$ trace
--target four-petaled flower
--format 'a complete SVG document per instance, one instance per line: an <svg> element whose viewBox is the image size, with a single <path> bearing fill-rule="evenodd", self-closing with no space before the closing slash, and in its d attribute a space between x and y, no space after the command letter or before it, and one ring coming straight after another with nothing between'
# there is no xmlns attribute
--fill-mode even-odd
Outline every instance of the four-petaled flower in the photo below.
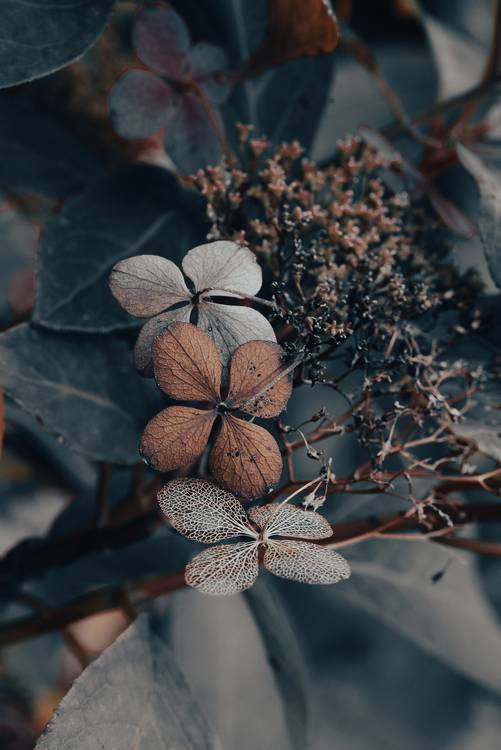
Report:
<svg viewBox="0 0 501 750"><path fill-rule="evenodd" d="M254 506L247 513L234 495L204 480L198 479L177 479L165 485L158 496L160 506L173 527L187 538L206 544L220 542L237 537L245 537L247 541L214 546L197 555L186 567L185 576L186 583L206 594L221 595L235 594L251 587L257 578L260 557L267 571L284 578L309 584L333 584L350 577L349 563L336 551L304 540L326 539L333 534L330 524L316 512L307 511L286 503Z"/></svg>
<svg viewBox="0 0 501 750"><path fill-rule="evenodd" d="M188 28L182 19L171 7L146 8L139 13L133 31L133 44L139 58L152 72L144 70L132 70L125 73L113 87L110 97L110 113L116 131L124 138L146 138L165 128L165 142L168 153L183 172L193 172L200 167L219 161L221 153L221 144L217 134L223 132L222 120L215 106L222 104L229 92L229 84L223 81L222 73L227 67L227 56L218 46L203 42L192 45Z"/></svg>
<svg viewBox="0 0 501 750"><path fill-rule="evenodd" d="M278 344L264 341L251 341L237 348L229 364L229 381L223 395L222 385L223 367L213 340L198 328L188 323L176 323L155 339L153 347L153 364L157 385L169 396L177 400L204 402L208 408L196 406L169 406L153 418L146 426L141 441L141 453L148 463L159 471L171 471L191 464L201 456L207 444L215 422L221 423L209 456L209 469L219 482L227 488L247 498L260 496L280 479L282 464L281 453L273 436L262 427L233 415L238 411L264 418L276 417L284 410L292 389L290 374L294 364L285 367L282 361L282 351Z"/></svg>
<svg viewBox="0 0 501 750"><path fill-rule="evenodd" d="M152 317L141 330L135 348L135 365L142 374L152 375L151 348L156 336L174 322L188 322L195 308L198 314L197 325L212 337L225 364L235 348L247 341L260 339L274 341L276 337L270 324L262 314L251 308L217 303L211 300L212 296L239 298L256 295L262 285L262 273L254 254L247 248L230 241L218 241L196 247L189 251L182 261L182 269L194 288L192 292L188 287L179 268L171 261L156 255L135 256L121 261L114 266L110 278L110 286L112 293L125 310L136 317Z"/></svg>

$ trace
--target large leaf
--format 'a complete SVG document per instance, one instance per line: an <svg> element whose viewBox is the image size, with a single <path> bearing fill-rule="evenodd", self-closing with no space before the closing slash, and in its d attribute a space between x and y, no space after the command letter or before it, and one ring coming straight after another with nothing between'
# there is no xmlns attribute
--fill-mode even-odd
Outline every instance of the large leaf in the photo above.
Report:
<svg viewBox="0 0 501 750"><path fill-rule="evenodd" d="M464 556L431 542L384 541L366 542L347 554L352 568L352 577L350 583L335 592L369 611L388 625L459 672L496 693L501 695L501 628L495 613L482 593L482 585L476 569L476 562L473 556ZM438 581L433 582L437 573L443 573Z"/></svg>
<svg viewBox="0 0 501 750"><path fill-rule="evenodd" d="M138 377L132 366L131 354L125 342L115 338L84 336L66 336L32 328L26 323L0 336L0 382L6 392L25 410L45 425L46 429L75 450L93 459L126 464L137 462L140 431L155 408L154 397L149 384Z"/></svg>
<svg viewBox="0 0 501 750"><path fill-rule="evenodd" d="M0 41L0 87L5 87L31 80L48 74L66 65L80 57L95 41L104 28L115 0L4 0L1 5L2 13L2 31Z"/></svg>
<svg viewBox="0 0 501 750"><path fill-rule="evenodd" d="M202 238L202 209L196 198L182 191L175 176L166 170L148 165L134 165L100 181L80 196L67 203L61 213L48 224L42 236L39 259L37 303L34 314L34 321L54 329L90 332L104 332L131 326L131 319L113 299L107 283L111 269L119 260L134 255L148 253L168 255L171 259L178 259L192 243Z"/></svg>
<svg viewBox="0 0 501 750"><path fill-rule="evenodd" d="M281 693L292 746L298 750L304 750L307 746L308 723L309 715L308 689L303 660L298 644L297 636L290 624L288 614L279 603L277 591L273 589L273 584L262 575L253 587L245 592L245 596L260 632L269 663L273 671L277 685Z"/></svg>
<svg viewBox="0 0 501 750"><path fill-rule="evenodd" d="M0 99L0 140L2 144L3 154L0 164L0 188L14 192L38 193L52 197L60 197L79 188L86 182L98 174L99 164L97 157L76 138L72 133L53 117L26 102L22 103L4 93Z"/></svg>
<svg viewBox="0 0 501 750"><path fill-rule="evenodd" d="M243 595L219 598L208 596L190 590L177 592L169 601L171 646L177 661L185 674L202 709L215 728L225 750L253 750L260 748L283 750L289 747L288 733L281 698L271 666L267 648ZM284 643L289 643L286 629ZM296 659L293 651L291 659Z"/></svg>
<svg viewBox="0 0 501 750"><path fill-rule="evenodd" d="M274 143L298 139L307 149L312 145L329 96L333 74L334 54L321 54L317 56L291 61L247 82L242 86L236 86L232 95L222 108L226 120L228 137L234 136L235 121L254 124L256 135L265 135ZM208 38L208 30L211 40L224 48L231 58L233 68L238 69L258 48L265 37L268 20L268 0L197 0L174 0L173 4L186 19L194 37ZM321 5L315 0L314 7Z"/></svg>
<svg viewBox="0 0 501 750"><path fill-rule="evenodd" d="M171 651L166 645L150 615L142 614L115 643L85 670L62 701L48 727L36 745L37 750L93 750L99 747L120 750L216 750L220 745L197 705Z"/></svg>
<svg viewBox="0 0 501 750"><path fill-rule="evenodd" d="M497 286L501 289L501 170L489 164L476 153L462 145L458 145L457 153L461 163L470 173L477 183L480 193L481 201L479 219L479 225L481 238L490 273Z"/></svg>

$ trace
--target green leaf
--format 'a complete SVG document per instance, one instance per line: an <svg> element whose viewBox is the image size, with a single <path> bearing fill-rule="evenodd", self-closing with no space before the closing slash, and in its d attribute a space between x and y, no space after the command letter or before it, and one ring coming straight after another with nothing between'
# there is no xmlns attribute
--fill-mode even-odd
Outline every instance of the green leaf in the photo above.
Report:
<svg viewBox="0 0 501 750"><path fill-rule="evenodd" d="M37 750L93 750L101 747L119 750L216 750L220 744L192 696L191 691L170 650L159 633L151 616L143 613L102 655L91 664L75 682L56 710L55 715L36 746Z"/></svg>
<svg viewBox="0 0 501 750"><path fill-rule="evenodd" d="M92 459L115 463L131 464L137 462L140 433L149 418L158 408L154 386L140 378L133 369L131 353L125 342L119 339L100 336L68 336L32 328L27 324L23 324L0 336L0 383L10 397L45 426L47 430L76 451Z"/></svg>
<svg viewBox="0 0 501 750"><path fill-rule="evenodd" d="M4 0L1 5L2 29L0 40L0 88L22 83L48 74L78 59L93 44L104 29L115 0Z"/></svg>
<svg viewBox="0 0 501 750"><path fill-rule="evenodd" d="M94 184L81 195L68 202L58 216L46 225L39 252L37 301L34 313L34 321L52 329L85 332L107 332L137 324L114 300L109 289L108 280L111 269L118 261L133 255L148 253L163 255L177 261L190 246L204 237L202 201L200 197L182 190L176 176L164 169L144 164L130 166Z"/></svg>
<svg viewBox="0 0 501 750"><path fill-rule="evenodd" d="M261 635L269 663L273 671L277 685L284 703L284 711L290 736L291 746L297 750L304 750L309 746L307 741L309 712L307 681L301 652L298 646L297 637L290 624L290 619L278 600L278 593L264 576L260 576L254 586L245 592L246 599Z"/></svg>

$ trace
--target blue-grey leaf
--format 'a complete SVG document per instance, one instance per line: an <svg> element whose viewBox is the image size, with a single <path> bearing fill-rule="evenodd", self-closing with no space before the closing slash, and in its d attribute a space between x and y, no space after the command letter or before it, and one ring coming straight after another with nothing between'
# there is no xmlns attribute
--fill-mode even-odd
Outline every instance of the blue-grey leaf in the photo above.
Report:
<svg viewBox="0 0 501 750"><path fill-rule="evenodd" d="M194 197L182 190L175 176L166 170L155 166L138 164L126 168L94 184L81 195L68 202L59 215L46 225L41 242L39 257L37 298L34 316L36 322L52 329L86 332L106 332L138 324L119 305L113 298L108 285L110 271L117 262L134 255L148 254L165 255L174 260L179 260L189 247L203 236L203 210Z"/></svg>
<svg viewBox="0 0 501 750"><path fill-rule="evenodd" d="M111 750L215 750L221 746L196 703L190 689L171 652L150 615L143 614L100 657L91 664L75 682L56 710L54 717L36 746L37 750L96 750L100 748Z"/></svg>
<svg viewBox="0 0 501 750"><path fill-rule="evenodd" d="M48 74L61 68L79 58L93 44L104 29L115 0L2 0L1 5L2 30L0 37L0 88L22 83Z"/></svg>
<svg viewBox="0 0 501 750"><path fill-rule="evenodd" d="M124 464L137 463L140 434L149 417L158 410L157 395L149 382L140 378L133 369L131 352L125 342L115 337L64 335L33 328L27 324L23 324L0 336L0 381L6 392L25 410L42 423L49 432L78 452L96 460Z"/></svg>

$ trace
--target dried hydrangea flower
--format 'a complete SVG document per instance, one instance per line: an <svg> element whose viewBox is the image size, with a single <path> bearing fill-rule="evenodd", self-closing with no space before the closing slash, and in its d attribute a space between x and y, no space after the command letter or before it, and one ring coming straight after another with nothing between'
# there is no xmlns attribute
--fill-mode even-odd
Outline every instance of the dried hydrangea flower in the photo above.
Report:
<svg viewBox="0 0 501 750"><path fill-rule="evenodd" d="M144 8L138 15L133 31L133 44L138 57L150 70L131 70L124 74L113 87L110 97L110 112L115 130L124 138L146 138L166 128L166 147L169 154L183 171L192 172L202 165L216 162L222 153L215 126L222 130L222 122L217 110L212 105L222 104L230 88L221 75L227 66L225 51L214 45L202 42L192 46L189 31L183 20L171 7Z"/></svg>
<svg viewBox="0 0 501 750"><path fill-rule="evenodd" d="M220 241L195 247L187 253L182 262L182 268L193 287L193 292L189 289L179 268L171 261L160 256L150 255L135 256L121 261L114 266L110 276L110 286L112 293L125 310L136 317L152 317L142 328L135 347L135 365L141 374L152 375L151 347L156 336L174 322L190 322L191 313L196 309L198 313L198 326L212 337L225 364L235 348L249 340L262 340L277 341L269 321L255 309L217 303L211 300L212 296L243 298L256 295L262 285L262 272L254 254L248 249L234 242Z"/></svg>
<svg viewBox="0 0 501 750"><path fill-rule="evenodd" d="M318 540L330 537L333 532L327 520L315 512L304 510L287 503L254 506L247 513L234 495L204 480L198 479L178 479L166 484L158 495L160 506L173 527L187 538L206 544L214 543L237 537L243 537L250 541L214 546L196 556L186 567L185 576L186 583L206 594L227 595L238 593L252 586L258 575L260 553L265 568L275 575L299 582L314 584L333 584L350 577L349 563L336 551L304 540Z"/></svg>
<svg viewBox="0 0 501 750"><path fill-rule="evenodd" d="M192 464L203 452L217 420L219 429L209 456L209 469L221 484L244 497L258 497L281 478L282 458L276 441L268 431L254 423L234 416L234 412L242 411L255 417L271 418L279 415L285 407L291 393L290 372L293 366L285 367L282 362L282 351L278 344L264 341L251 341L237 348L232 357L229 368L229 382L226 394L222 395L222 363L212 339L198 328L188 323L174 323L169 329L156 338L153 348L153 360L155 376L159 387L169 396L177 400L204 402L208 408L189 406L170 406L154 417L147 425L142 436L141 453L150 465L160 471L170 471Z"/></svg>

